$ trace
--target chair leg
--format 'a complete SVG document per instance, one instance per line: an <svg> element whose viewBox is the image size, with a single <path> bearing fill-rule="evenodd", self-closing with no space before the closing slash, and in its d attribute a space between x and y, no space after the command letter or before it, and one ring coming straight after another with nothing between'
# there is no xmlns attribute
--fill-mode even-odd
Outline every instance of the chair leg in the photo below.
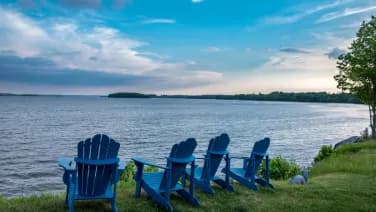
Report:
<svg viewBox="0 0 376 212"><path fill-rule="evenodd" d="M70 196L68 201L69 203L69 212L74 212L74 202L73 197Z"/></svg>
<svg viewBox="0 0 376 212"><path fill-rule="evenodd" d="M142 184L141 180L137 181L136 182L135 197L138 198L141 196L141 189L142 185L140 184Z"/></svg>
<svg viewBox="0 0 376 212"><path fill-rule="evenodd" d="M187 174L184 174L182 178L182 183L184 189L186 186L186 182Z"/></svg>
<svg viewBox="0 0 376 212"><path fill-rule="evenodd" d="M68 187L69 191L68 198L69 212L74 212L74 195L76 187L74 186L76 186L73 181L74 180L72 176L70 176L69 181L69 185Z"/></svg>
<svg viewBox="0 0 376 212"><path fill-rule="evenodd" d="M113 198L111 200L111 204L112 210L113 212L117 212L118 210L116 203L117 187L117 186L115 183L113 186Z"/></svg>
<svg viewBox="0 0 376 212"><path fill-rule="evenodd" d="M136 163L137 169L137 171L134 177L134 178L136 182L135 197L138 198L139 198L141 194L142 180L143 171L144 165L139 163Z"/></svg>
<svg viewBox="0 0 376 212"><path fill-rule="evenodd" d="M66 191L65 204L66 205L68 205L68 198L69 190L69 186L67 185Z"/></svg>
<svg viewBox="0 0 376 212"><path fill-rule="evenodd" d="M112 212L118 212L118 209L116 203L116 199L114 198L112 198L111 201Z"/></svg>
<svg viewBox="0 0 376 212"><path fill-rule="evenodd" d="M198 187L201 192L203 192L214 195L215 193L215 192L211 187L210 181L205 181L207 180L203 181L195 180L194 179L195 187Z"/></svg>
<svg viewBox="0 0 376 212"><path fill-rule="evenodd" d="M211 187L210 185L205 185L207 186L203 186L199 187L200 191L210 194L214 195L215 193L215 192Z"/></svg>
<svg viewBox="0 0 376 212"><path fill-rule="evenodd" d="M215 183L219 185L224 189L229 190L227 191L233 192L235 191L233 187L230 183L225 183L227 182L221 179L217 179L219 180L214 180Z"/></svg>
<svg viewBox="0 0 376 212"><path fill-rule="evenodd" d="M245 178L239 177L234 177L236 176L232 177L241 184L247 187L252 190L257 191L258 189L257 185L256 185L255 181L249 180Z"/></svg>
<svg viewBox="0 0 376 212"><path fill-rule="evenodd" d="M180 190L176 191L178 194L188 201L193 205L197 207L200 205L199 200L195 198L192 194L183 189L184 190Z"/></svg>

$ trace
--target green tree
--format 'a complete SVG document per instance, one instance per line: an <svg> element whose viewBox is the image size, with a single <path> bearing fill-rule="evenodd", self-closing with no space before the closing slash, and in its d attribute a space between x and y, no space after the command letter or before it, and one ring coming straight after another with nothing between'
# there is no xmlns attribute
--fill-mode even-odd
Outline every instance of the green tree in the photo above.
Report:
<svg viewBox="0 0 376 212"><path fill-rule="evenodd" d="M339 70L339 74L334 77L338 84L337 87L344 91L349 92L360 99L361 101L369 106L369 111L370 125L372 132L372 138L376 138L376 17L372 16L371 20L367 22L363 21L359 30L356 35L356 39L352 42L347 53L340 55L337 62L337 67Z"/></svg>

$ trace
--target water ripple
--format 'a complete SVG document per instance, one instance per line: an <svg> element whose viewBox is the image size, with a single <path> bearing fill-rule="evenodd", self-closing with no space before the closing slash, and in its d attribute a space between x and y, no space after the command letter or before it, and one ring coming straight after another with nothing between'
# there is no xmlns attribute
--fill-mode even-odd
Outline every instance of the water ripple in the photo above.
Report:
<svg viewBox="0 0 376 212"><path fill-rule="evenodd" d="M266 136L272 139L270 150L271 156L281 155L286 158L297 161L301 165L309 165L322 144L333 144L348 136L356 135L368 125L367 107L361 105L339 104L295 103L239 101L172 99L112 99L96 97L0 97L0 168L0 193L6 197L21 196L36 194L61 192L65 189L62 180L62 171L56 164L58 157L75 157L78 142L97 133L106 133L122 144L118 155L123 160L129 161L133 156L141 156L163 165L172 145L189 137L197 138L198 146L195 153L199 157L205 153L209 139L226 131L231 137L230 152L237 155L249 155L254 142ZM233 161L234 165L240 165L241 161Z"/></svg>

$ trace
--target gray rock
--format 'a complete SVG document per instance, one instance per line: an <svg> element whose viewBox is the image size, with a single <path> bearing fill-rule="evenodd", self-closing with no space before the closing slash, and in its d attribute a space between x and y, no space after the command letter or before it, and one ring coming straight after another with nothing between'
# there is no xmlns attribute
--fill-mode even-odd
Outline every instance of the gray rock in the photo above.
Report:
<svg viewBox="0 0 376 212"><path fill-rule="evenodd" d="M307 183L305 179L302 175L297 175L289 179L289 183L294 184L298 184L303 185Z"/></svg>
<svg viewBox="0 0 376 212"><path fill-rule="evenodd" d="M303 173L302 171L302 175L298 175L294 176L293 177L289 179L289 183L294 184L303 185L309 182L308 181L309 172L308 168L304 168Z"/></svg>
<svg viewBox="0 0 376 212"><path fill-rule="evenodd" d="M334 150L336 149L340 146L346 144L356 143L360 141L361 139L361 137L359 136L352 136L348 138L339 142L334 145Z"/></svg>

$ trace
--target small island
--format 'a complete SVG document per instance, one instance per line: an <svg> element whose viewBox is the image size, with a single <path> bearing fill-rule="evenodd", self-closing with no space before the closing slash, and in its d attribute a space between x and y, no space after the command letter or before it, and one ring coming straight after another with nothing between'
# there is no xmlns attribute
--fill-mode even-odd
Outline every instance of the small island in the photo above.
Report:
<svg viewBox="0 0 376 212"><path fill-rule="evenodd" d="M143 94L139 93L125 92L119 92L117 93L112 93L107 96L110 98L152 98L157 96L153 94Z"/></svg>

